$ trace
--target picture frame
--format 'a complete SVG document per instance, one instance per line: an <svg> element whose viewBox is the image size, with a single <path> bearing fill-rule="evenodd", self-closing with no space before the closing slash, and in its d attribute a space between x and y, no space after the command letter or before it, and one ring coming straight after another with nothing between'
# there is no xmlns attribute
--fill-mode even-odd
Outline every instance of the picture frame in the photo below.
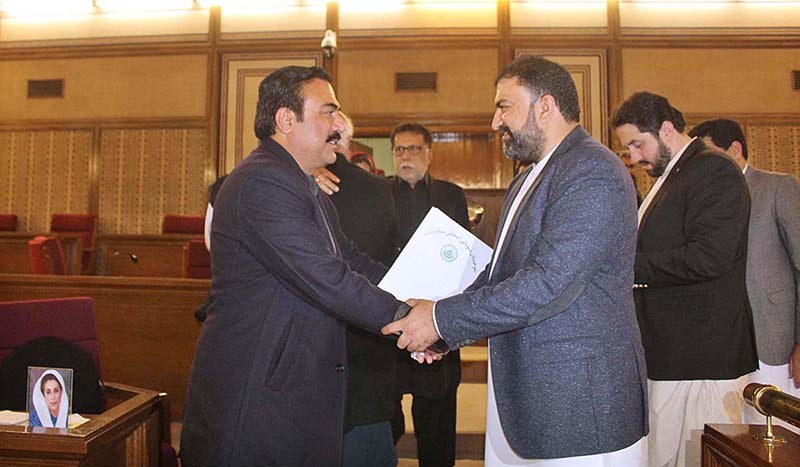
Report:
<svg viewBox="0 0 800 467"><path fill-rule="evenodd" d="M28 426L35 427L62 428L68 428L69 415L72 411L73 391L73 369L64 368L40 367L32 366L28 368L27 397Z"/></svg>

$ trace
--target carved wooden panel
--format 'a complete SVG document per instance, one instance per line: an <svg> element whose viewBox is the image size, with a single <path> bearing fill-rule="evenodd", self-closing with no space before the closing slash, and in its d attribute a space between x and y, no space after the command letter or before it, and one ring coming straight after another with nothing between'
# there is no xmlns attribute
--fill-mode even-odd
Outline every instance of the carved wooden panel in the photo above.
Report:
<svg viewBox="0 0 800 467"><path fill-rule="evenodd" d="M50 130L0 131L0 212L17 214L18 218L17 230L23 232L43 232L49 230L50 218L53 213L89 213L90 164L92 155L92 131L86 129L60 130Z"/></svg>
<svg viewBox="0 0 800 467"><path fill-rule="evenodd" d="M163 215L168 214L201 215L205 213L206 199L205 173L207 152L207 134L204 128L196 128L127 129L102 129L100 138L99 177L99 233L130 234L160 234Z"/></svg>
<svg viewBox="0 0 800 467"><path fill-rule="evenodd" d="M754 124L746 126L748 143L749 163L760 169L793 174L800 177L800 125L777 125Z"/></svg>

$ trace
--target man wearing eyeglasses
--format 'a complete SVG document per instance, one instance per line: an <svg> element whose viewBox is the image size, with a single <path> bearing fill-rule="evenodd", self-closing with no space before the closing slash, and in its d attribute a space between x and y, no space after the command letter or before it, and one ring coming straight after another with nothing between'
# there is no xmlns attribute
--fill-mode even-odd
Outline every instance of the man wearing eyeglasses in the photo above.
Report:
<svg viewBox="0 0 800 467"><path fill-rule="evenodd" d="M417 442L419 467L449 467L455 464L456 410L456 394L461 375L459 351L453 351L440 361L429 365L420 365L408 357L408 353L403 351L399 357L398 368L399 398L392 427L397 441L404 431L405 422L399 405L402 394L409 393L413 395L412 414ZM404 123L394 128L390 135L396 176L389 177L391 187L398 213L398 246L400 250L404 247L431 207L437 207L461 225L468 229L467 204L463 189L452 183L435 179L428 174L428 167L432 158L432 136L427 128L417 123Z"/></svg>

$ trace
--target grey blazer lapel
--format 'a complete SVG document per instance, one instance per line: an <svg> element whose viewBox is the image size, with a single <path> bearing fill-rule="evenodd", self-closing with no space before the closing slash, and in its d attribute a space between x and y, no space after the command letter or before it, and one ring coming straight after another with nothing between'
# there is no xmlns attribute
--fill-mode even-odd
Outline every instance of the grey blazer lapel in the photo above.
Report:
<svg viewBox="0 0 800 467"><path fill-rule="evenodd" d="M499 270L501 263L505 256L512 237L528 204L534 196L543 178L552 168L561 157L566 154L574 143L589 136L581 126L576 126L560 143L556 150L551 156L547 164L537 176L520 202L508 228L502 251L494 251L498 258L495 262L494 270ZM524 183L524 178L521 178L519 185L513 197L509 197L503 211L503 220L508 214L508 209ZM533 165L525 171L525 178L533 169ZM498 239L494 240L496 246L501 230L499 227L498 232ZM501 227L505 224L497 224Z"/></svg>
<svg viewBox="0 0 800 467"><path fill-rule="evenodd" d="M494 249L490 264L495 264L495 268L499 260L499 252L497 248L502 231L505 224L508 213L512 204L528 175L534 166L530 166L524 171L516 176L512 181L502 207L497 227L494 243ZM498 255L498 261L493 258Z"/></svg>

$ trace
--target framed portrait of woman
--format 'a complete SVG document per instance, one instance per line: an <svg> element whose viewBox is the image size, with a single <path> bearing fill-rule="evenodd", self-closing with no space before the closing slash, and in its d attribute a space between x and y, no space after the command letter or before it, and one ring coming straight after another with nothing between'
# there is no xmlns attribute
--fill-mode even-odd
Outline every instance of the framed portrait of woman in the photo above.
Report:
<svg viewBox="0 0 800 467"><path fill-rule="evenodd" d="M71 412L72 404L72 394L73 370L61 368L33 367L28 367L28 398L27 409L29 416L28 425L32 427L45 427L68 428L68 417Z"/></svg>

